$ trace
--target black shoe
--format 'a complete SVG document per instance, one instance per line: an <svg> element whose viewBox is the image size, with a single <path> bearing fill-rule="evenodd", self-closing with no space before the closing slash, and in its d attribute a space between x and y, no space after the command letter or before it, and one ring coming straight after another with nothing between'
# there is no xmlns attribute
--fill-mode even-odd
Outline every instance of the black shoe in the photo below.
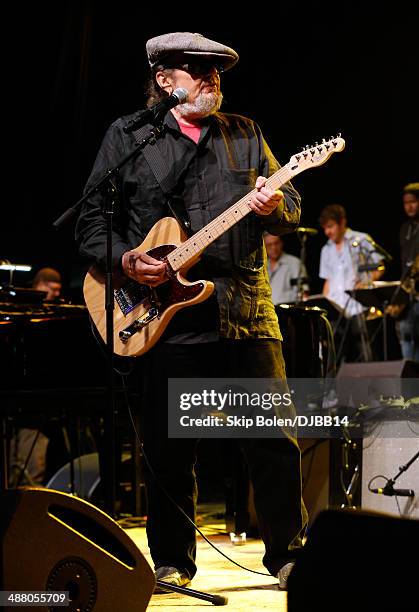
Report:
<svg viewBox="0 0 419 612"><path fill-rule="evenodd" d="M178 569L174 567L168 566L163 566L156 569L155 575L157 580L161 580L169 584L183 587L188 586L191 582L187 574ZM157 585L154 591L155 594L166 593L170 592L170 589L165 589Z"/></svg>
<svg viewBox="0 0 419 612"><path fill-rule="evenodd" d="M279 590L287 591L287 584L288 578L293 568L295 563L293 562L288 562L279 570L277 575L278 579L278 584Z"/></svg>

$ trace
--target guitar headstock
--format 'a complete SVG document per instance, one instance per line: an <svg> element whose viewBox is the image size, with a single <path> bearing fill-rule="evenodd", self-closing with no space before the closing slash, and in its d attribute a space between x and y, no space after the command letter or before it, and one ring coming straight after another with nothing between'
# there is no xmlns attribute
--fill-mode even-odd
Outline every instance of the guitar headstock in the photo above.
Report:
<svg viewBox="0 0 419 612"><path fill-rule="evenodd" d="M311 167L318 166L326 162L333 153L342 151L345 147L345 142L340 133L335 137L333 137L328 140L323 139L321 143L316 142L314 145L304 147L300 153L293 155L287 165L294 175Z"/></svg>

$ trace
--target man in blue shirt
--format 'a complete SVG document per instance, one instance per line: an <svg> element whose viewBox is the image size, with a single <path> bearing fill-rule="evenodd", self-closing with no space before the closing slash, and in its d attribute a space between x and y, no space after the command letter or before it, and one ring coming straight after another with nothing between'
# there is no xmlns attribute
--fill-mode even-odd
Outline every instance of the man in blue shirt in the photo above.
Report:
<svg viewBox="0 0 419 612"><path fill-rule="evenodd" d="M345 357L355 359L362 353L364 362L372 359L371 349L366 328L364 314L365 307L350 296L347 292L354 289L368 286L383 275L382 256L376 252L368 234L350 229L347 225L347 218L345 209L340 205L329 205L322 210L319 221L328 240L321 251L319 277L324 279L323 294L343 309L343 317L349 320L345 329L350 330L353 342L345 351Z"/></svg>

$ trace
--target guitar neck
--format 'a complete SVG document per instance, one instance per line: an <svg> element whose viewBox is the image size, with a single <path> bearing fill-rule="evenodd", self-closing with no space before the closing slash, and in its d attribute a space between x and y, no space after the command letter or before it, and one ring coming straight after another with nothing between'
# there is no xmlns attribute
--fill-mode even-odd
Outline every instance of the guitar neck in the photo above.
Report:
<svg viewBox="0 0 419 612"><path fill-rule="evenodd" d="M214 241L252 211L249 205L250 197L258 192L255 188L186 241L180 246L170 253L167 258L170 265L174 271L181 269L202 252ZM286 165L270 176L265 185L270 189L275 190L279 188L301 170L295 172Z"/></svg>

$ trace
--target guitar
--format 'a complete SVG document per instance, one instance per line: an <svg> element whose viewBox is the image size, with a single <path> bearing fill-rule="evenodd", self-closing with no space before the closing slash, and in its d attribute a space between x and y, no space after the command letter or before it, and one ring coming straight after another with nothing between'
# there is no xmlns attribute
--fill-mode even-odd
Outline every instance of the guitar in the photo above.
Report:
<svg viewBox="0 0 419 612"><path fill-rule="evenodd" d="M163 218L154 225L144 240L135 250L139 252L146 252L151 256L166 263L169 280L155 288L139 283L119 273L114 273L114 351L117 355L130 357L144 354L158 341L172 318L180 309L202 302L214 292L214 284L206 280L189 282L184 275L199 259L206 247L243 218L251 211L248 205L249 197L257 191L253 190L227 209L216 218L188 239L179 223L173 218ZM335 138L306 147L299 153L291 157L288 163L272 175L265 185L273 190L279 189L282 185L301 172L325 163L333 153L343 151L346 142L339 135ZM104 341L106 340L105 276L92 266L87 273L84 284L84 295L87 308L97 330Z"/></svg>
<svg viewBox="0 0 419 612"><path fill-rule="evenodd" d="M399 283L399 289L394 294L390 304L385 308L385 313L389 315L396 320L402 318L410 301L410 297L418 293L417 286L419 278L419 254L416 256L407 272Z"/></svg>

